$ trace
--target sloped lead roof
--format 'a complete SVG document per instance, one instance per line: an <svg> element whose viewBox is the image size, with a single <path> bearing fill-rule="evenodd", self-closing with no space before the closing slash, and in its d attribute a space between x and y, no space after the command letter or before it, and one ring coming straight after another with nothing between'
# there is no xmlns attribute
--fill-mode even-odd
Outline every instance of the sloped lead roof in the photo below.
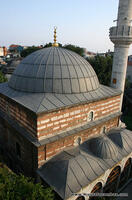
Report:
<svg viewBox="0 0 132 200"><path fill-rule="evenodd" d="M8 83L3 83L1 84L0 85L0 93L25 107L30 110L34 112L34 113L38 113L47 112L70 106L86 103L97 101L114 96L121 94L121 91L119 91L110 87L100 85L98 89L90 92L77 94L65 94L45 93L34 93L24 92L18 91L13 89L8 86Z"/></svg>
<svg viewBox="0 0 132 200"><path fill-rule="evenodd" d="M89 147L88 142L88 141L92 140L90 139L82 144L78 147L63 151L51 159L46 163L39 169L38 168L38 173L42 179L48 183L62 198L63 199L67 199L72 196L73 192L74 193L80 192L81 189L87 186L96 179L100 176L103 175L106 170L111 168L120 161L126 156L128 156L132 151L132 132L125 129L126 130L114 130L109 133L108 134L108 138L106 139L111 141L109 142L115 144L118 152L116 158L112 158L112 157L108 159L103 158L102 159L100 155L95 155L91 150ZM120 136L121 140L118 140Z"/></svg>
<svg viewBox="0 0 132 200"><path fill-rule="evenodd" d="M37 51L31 54L24 59L22 61L18 66L14 72L9 82L9 86L14 89L20 91L26 92L41 93L54 93L63 94L84 93L95 90L99 87L99 82L97 76L95 72L89 63L82 57L72 51L57 47L48 47L50 48L45 48Z"/></svg>

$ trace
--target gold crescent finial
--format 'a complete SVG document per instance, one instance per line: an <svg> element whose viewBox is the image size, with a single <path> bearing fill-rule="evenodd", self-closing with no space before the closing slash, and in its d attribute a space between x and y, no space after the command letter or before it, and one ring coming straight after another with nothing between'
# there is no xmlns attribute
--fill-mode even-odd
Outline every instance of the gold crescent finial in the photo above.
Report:
<svg viewBox="0 0 132 200"><path fill-rule="evenodd" d="M51 45L54 47L58 47L60 45L55 41L57 41L56 37L57 39L56 32L57 28L58 27L54 26L54 43Z"/></svg>

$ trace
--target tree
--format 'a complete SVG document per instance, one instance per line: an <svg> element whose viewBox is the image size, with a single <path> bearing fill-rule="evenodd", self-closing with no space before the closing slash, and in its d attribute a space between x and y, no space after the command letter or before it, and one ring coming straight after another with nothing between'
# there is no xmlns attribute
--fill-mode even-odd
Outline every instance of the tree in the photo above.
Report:
<svg viewBox="0 0 132 200"><path fill-rule="evenodd" d="M65 48L73 51L77 53L82 56L83 56L84 52L84 49L82 48L71 44L65 45L64 46L60 43L59 42L59 47ZM40 50L40 48L38 47L33 46L31 47L27 47L29 48L25 49L21 52L21 56L24 57L25 57L34 52L35 51ZM41 44L41 48L44 48L51 47L52 45L52 43L47 43L42 47L42 46Z"/></svg>
<svg viewBox="0 0 132 200"><path fill-rule="evenodd" d="M31 46L33 47L28 47L28 48L23 50L21 53L21 57L25 57L34 52L35 51L40 50L40 48L39 47Z"/></svg>
<svg viewBox="0 0 132 200"><path fill-rule="evenodd" d="M7 82L7 78L5 77L1 71L0 72L0 83Z"/></svg>
<svg viewBox="0 0 132 200"><path fill-rule="evenodd" d="M64 45L63 47L70 50L75 52L81 56L83 56L84 52L84 49L78 46L73 45L71 44L67 44L69 45Z"/></svg>
<svg viewBox="0 0 132 200"><path fill-rule="evenodd" d="M52 47L52 43L50 42L51 43L46 43L44 46L44 48L48 47ZM64 46L60 43L58 43L60 48L61 47Z"/></svg>
<svg viewBox="0 0 132 200"><path fill-rule="evenodd" d="M99 79L99 81L101 84L108 85L109 87L110 83L112 70L112 56L107 56L105 57L97 55L98 56L96 56L93 58L89 58L87 59L90 64L91 64L95 71Z"/></svg>
<svg viewBox="0 0 132 200"><path fill-rule="evenodd" d="M54 195L51 188L44 188L40 183L36 184L34 184L32 179L30 178L25 177L22 175L17 175L11 172L9 172L7 168L0 168L0 200L15 200L13 199L20 200L52 200L54 199Z"/></svg>

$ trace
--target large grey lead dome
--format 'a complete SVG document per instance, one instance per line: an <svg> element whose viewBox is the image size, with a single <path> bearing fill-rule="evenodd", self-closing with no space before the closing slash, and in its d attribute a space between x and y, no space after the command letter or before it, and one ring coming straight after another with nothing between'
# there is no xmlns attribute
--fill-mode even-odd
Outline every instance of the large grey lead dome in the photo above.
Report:
<svg viewBox="0 0 132 200"><path fill-rule="evenodd" d="M84 58L73 52L63 48L49 47L35 52L23 59L14 72L9 82L9 86L14 89L25 92L54 93L62 94L79 93L83 93L95 90L99 87L99 82L97 76L95 72L91 66Z"/></svg>

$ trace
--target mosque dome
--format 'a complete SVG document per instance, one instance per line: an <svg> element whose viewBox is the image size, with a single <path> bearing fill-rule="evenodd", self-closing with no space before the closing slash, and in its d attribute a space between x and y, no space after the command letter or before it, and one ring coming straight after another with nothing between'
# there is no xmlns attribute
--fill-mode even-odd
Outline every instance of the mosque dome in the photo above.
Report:
<svg viewBox="0 0 132 200"><path fill-rule="evenodd" d="M99 88L99 82L97 76L95 72L91 66L84 58L73 52L69 50L63 48L57 47L48 47L50 48L45 48L34 52L22 60L21 62L17 67L12 76L8 84L10 88L20 91L24 92L43 93L53 93L64 94L85 93L95 90Z"/></svg>
<svg viewBox="0 0 132 200"><path fill-rule="evenodd" d="M104 136L95 137L97 138L92 138L89 142L90 151L96 156L101 158L104 159L115 159L118 155L118 150L116 146L107 136L103 135Z"/></svg>

